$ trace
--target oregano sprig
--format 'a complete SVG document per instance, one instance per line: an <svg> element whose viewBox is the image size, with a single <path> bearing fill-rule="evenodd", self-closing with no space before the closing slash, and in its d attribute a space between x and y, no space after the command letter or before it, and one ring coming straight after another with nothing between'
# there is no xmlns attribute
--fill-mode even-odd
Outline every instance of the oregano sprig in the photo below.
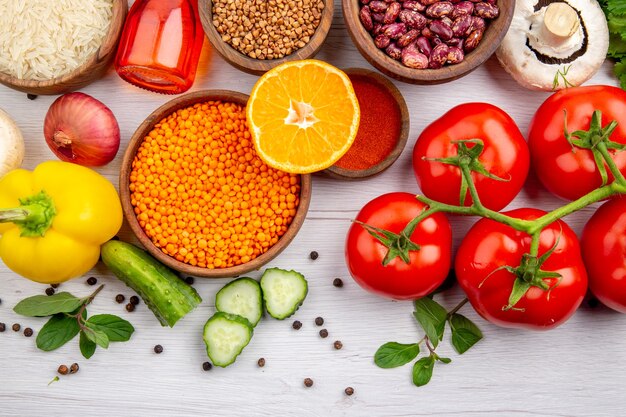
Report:
<svg viewBox="0 0 626 417"><path fill-rule="evenodd" d="M405 344L394 342L385 343L377 350L374 356L374 363L381 368L393 368L405 365L414 360L420 354L420 346L423 342L427 355L422 357L415 362L412 369L412 381L417 387L425 385L431 380L436 362L450 364L451 358L441 357L435 352L439 343L443 338L447 324L451 331L451 341L454 348L459 354L463 354L483 338L482 333L473 322L466 317L458 313L459 309L467 303L468 299L464 299L456 306L452 310L448 311L440 304L430 297L424 297L414 302L415 309L413 315L426 334L417 343Z"/></svg>
<svg viewBox="0 0 626 417"><path fill-rule="evenodd" d="M19 314L30 317L40 317L51 316L38 333L36 344L39 349L46 351L50 351L60 348L80 333L79 347L84 357L88 359L94 354L97 346L107 349L110 342L121 342L128 341L134 331L133 326L127 321L115 315L104 314L87 317L87 307L94 299L105 285L101 285L89 296L79 298L67 292L63 292L50 296L39 295L27 298L21 301L14 307L14 311Z"/></svg>

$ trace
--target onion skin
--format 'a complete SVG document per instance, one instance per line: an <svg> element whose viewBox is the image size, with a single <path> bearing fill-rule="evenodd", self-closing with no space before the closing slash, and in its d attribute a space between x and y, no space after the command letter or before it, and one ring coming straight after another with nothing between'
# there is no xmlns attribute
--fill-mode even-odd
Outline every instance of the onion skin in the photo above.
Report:
<svg viewBox="0 0 626 417"><path fill-rule="evenodd" d="M120 143L120 133L119 126L115 117L110 109L100 101L84 93L76 92L63 95L53 102L46 115L44 123L44 135L48 146L57 157L63 161L70 162L89 167L106 165L114 159L119 149Z"/></svg>

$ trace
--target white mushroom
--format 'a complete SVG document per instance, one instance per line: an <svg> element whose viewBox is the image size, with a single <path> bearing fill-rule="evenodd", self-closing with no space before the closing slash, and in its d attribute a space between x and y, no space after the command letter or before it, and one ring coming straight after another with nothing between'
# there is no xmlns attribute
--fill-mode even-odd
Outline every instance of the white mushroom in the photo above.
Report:
<svg viewBox="0 0 626 417"><path fill-rule="evenodd" d="M596 73L606 58L609 41L609 35L606 18L598 2L594 0L516 0L516 6L511 25L496 54L502 66L518 83L527 88L535 90L557 90L568 87L581 85Z"/></svg>

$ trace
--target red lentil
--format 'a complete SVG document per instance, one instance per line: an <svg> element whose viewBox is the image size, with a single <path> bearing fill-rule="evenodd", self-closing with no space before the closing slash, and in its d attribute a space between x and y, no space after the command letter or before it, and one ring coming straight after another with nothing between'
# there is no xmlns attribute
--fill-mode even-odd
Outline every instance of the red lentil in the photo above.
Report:
<svg viewBox="0 0 626 417"><path fill-rule="evenodd" d="M286 231L294 217L299 203L300 187L300 176L279 171L267 166L256 154L245 119L245 108L239 104L210 101L179 110L160 121L144 139L133 162L130 177L131 201L140 224L155 245L165 253L182 262L199 267L214 268L229 267L245 263L267 251Z"/></svg>

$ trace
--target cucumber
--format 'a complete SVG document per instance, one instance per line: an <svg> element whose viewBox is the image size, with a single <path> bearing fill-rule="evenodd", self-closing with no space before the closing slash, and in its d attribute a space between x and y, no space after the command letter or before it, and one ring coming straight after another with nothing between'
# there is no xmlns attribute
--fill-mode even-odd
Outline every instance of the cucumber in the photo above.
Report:
<svg viewBox="0 0 626 417"><path fill-rule="evenodd" d="M262 295L259 283L254 279L247 277L243 277L235 280L224 286L216 295L215 306L218 311L239 315L245 318L255 327L261 319L263 312Z"/></svg>
<svg viewBox="0 0 626 417"><path fill-rule="evenodd" d="M193 310L202 300L194 288L185 283L171 270L143 250L131 244L116 240L112 240L101 246L101 258L105 265L124 283L138 293L145 303L152 311L162 325L173 327L177 321Z"/></svg>
<svg viewBox="0 0 626 417"><path fill-rule="evenodd" d="M222 312L216 312L207 322L204 327L203 339L206 345L208 355L214 365L222 367L225 367L235 362L236 358L249 343L253 334L253 326L246 318L233 314Z"/></svg>
<svg viewBox="0 0 626 417"><path fill-rule="evenodd" d="M273 317L280 320L287 318L293 315L305 299L308 291L308 285L306 280L303 275L293 270L289 271L276 268L270 268L265 271L261 278L260 283L267 312Z"/></svg>

